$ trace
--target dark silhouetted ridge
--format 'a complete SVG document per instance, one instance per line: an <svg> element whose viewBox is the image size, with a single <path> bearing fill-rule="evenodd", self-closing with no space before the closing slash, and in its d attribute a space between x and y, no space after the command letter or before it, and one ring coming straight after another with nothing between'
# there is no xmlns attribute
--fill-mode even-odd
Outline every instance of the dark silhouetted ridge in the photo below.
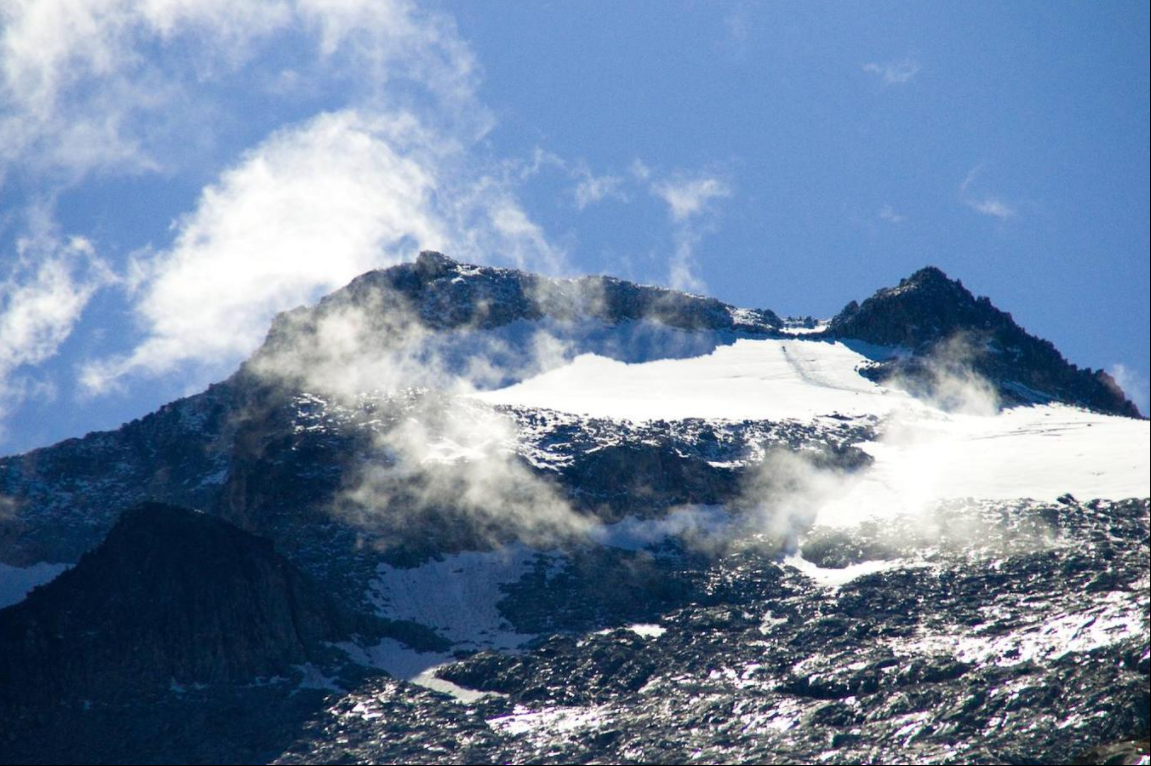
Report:
<svg viewBox="0 0 1151 766"><path fill-rule="evenodd" d="M206 514L168 505L147 502L125 512L102 544L54 581L33 591L24 601L0 612L0 703L19 704L44 699L121 697L172 684L238 683L287 673L291 667L319 658L325 642L348 634L348 621L303 574L274 550L271 543Z"/></svg>

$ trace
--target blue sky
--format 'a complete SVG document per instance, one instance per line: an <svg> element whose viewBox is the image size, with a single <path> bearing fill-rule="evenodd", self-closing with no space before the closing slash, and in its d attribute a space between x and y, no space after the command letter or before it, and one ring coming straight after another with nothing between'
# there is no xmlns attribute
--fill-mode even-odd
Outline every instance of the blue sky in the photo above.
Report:
<svg viewBox="0 0 1151 766"><path fill-rule="evenodd" d="M228 375L262 338L272 313L322 296L364 270L409 259L422 247L440 248L457 258L563 274L601 272L698 291L787 314L825 316L930 262L963 280L1082 366L1110 368L1145 412L1149 369L1149 11L1135 3L1032 2L1011 4L660 2L617 4L277 0L246 4L223 0L16 0L0 6L0 452L10 453L113 426Z"/></svg>

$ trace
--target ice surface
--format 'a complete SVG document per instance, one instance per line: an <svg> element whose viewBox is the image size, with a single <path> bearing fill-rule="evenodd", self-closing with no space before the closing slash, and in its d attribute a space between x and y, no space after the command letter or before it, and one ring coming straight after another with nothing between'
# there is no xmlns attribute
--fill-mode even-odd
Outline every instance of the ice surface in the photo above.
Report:
<svg viewBox="0 0 1151 766"><path fill-rule="evenodd" d="M469 704L492 694L465 688L436 676L435 672L442 666L454 660L451 655L433 652L418 652L393 639L385 639L375 645L365 647L349 642L342 642L334 645L343 650L354 662L365 666L382 669L394 677L451 696L457 700Z"/></svg>
<svg viewBox="0 0 1151 766"><path fill-rule="evenodd" d="M1028 498L1049 502L1068 492L1081 499L1147 497L1151 494L1151 432L1148 421L1096 414L1061 404L1008 409L993 417L937 413L892 421L880 441L861 445L876 461L842 497L820 511L819 522L831 524L858 519L863 508L869 515L922 511L937 500L953 498L1006 499Z"/></svg>

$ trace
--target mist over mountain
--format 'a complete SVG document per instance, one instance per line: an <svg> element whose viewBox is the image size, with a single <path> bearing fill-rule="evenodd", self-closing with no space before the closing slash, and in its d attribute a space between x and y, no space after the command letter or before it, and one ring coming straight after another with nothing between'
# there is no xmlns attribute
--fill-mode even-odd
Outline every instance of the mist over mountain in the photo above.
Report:
<svg viewBox="0 0 1151 766"><path fill-rule="evenodd" d="M1148 423L1106 372L1078 368L991 303L930 266L821 322L599 275L569 279L467 264L427 250L416 261L366 273L314 304L278 314L260 348L229 378L120 427L0 460L0 758L8 761L371 762L1067 762L1098 746L1134 756L1148 733L1149 514L1151 503Z"/></svg>

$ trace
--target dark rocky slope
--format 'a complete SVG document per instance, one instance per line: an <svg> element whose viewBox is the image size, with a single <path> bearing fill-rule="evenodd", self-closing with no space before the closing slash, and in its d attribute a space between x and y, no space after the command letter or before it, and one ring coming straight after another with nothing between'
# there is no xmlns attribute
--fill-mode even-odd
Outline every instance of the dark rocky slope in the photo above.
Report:
<svg viewBox="0 0 1151 766"><path fill-rule="evenodd" d="M518 320L557 319L561 320L596 319L612 324L643 319L686 330L722 330L767 333L783 325L779 317L771 310L743 310L710 298L652 286L642 285L608 276L586 276L573 279L555 279L516 270L459 263L440 253L424 250L416 262L368 272L319 302L314 308L301 308L279 315L269 334L270 344L320 322L325 317L351 306L373 308L388 316L393 330L399 321L416 323L435 330L466 328L491 329Z"/></svg>
<svg viewBox="0 0 1151 766"><path fill-rule="evenodd" d="M47 700L130 698L147 691L185 685L244 683L290 673L293 666L320 661L327 651L323 643L348 636L356 625L322 591L272 548L272 544L206 514L147 502L124 513L104 543L51 583L35 590L26 600L0 612L0 705L20 707Z"/></svg>
<svg viewBox="0 0 1151 766"><path fill-rule="evenodd" d="M939 268L927 267L902 280L898 286L882 289L861 304L852 302L832 320L827 333L835 338L860 340L883 346L898 346L910 350L913 356L876 366L868 375L880 381L899 377L917 388L931 389L933 375L971 370L995 384L1001 397L1008 403L1060 401L1111 414L1140 418L1138 410L1125 396L1113 379L1103 370L1080 369L1066 360L1051 342L1030 335L1013 320L1012 315L993 306L987 297L976 297L957 280L950 280Z"/></svg>

